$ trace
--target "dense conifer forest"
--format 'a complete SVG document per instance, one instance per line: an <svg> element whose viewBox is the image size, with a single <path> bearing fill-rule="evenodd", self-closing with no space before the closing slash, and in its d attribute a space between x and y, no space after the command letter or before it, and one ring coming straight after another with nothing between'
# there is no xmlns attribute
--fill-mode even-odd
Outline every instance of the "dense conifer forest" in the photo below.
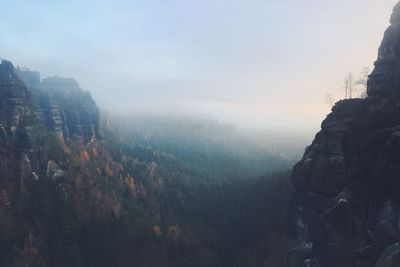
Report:
<svg viewBox="0 0 400 267"><path fill-rule="evenodd" d="M212 120L197 120L181 119L161 125L159 119L148 120L146 125L132 123L132 128L118 128L122 120L108 118L104 123L102 139L95 145L79 146L73 143L62 144L52 133L43 129L48 154L58 162L64 162L64 166L59 166L51 160L37 176L37 180L29 181L23 194L12 194L13 190L21 185L8 180L8 191L3 190L1 197L3 207L1 220L4 227L0 236L0 261L10 266L284 266L287 237L286 211L290 189L289 182L291 159L244 140L235 129ZM157 127L163 127L161 133Z"/></svg>

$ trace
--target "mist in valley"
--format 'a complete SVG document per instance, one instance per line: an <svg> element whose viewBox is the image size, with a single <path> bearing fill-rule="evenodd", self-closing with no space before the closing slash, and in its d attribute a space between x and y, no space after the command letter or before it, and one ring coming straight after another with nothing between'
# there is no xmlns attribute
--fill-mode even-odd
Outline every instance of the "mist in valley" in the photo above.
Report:
<svg viewBox="0 0 400 267"><path fill-rule="evenodd" d="M4 266L117 267L275 267L320 266L313 254L310 229L315 226L321 207L344 204L353 189L365 188L347 184L346 168L354 163L350 158L362 152L357 142L368 140L357 127L365 127L367 132L385 123L393 126L384 112L384 123L357 123L357 119L366 120L367 82L384 29L388 26L388 15L397 0L284 0L222 0L76 1L24 0L0 3L0 74L0 265ZM369 154L361 160L373 160ZM358 250L365 254L373 249ZM355 111L363 115L352 117ZM378 111L377 105L369 110Z"/></svg>
<svg viewBox="0 0 400 267"><path fill-rule="evenodd" d="M343 85L346 73L352 71L356 80L363 67L371 69L382 33L387 25L387 16L396 0L378 1L316 1L312 0L294 1L255 0L250 2L241 0L229 1L117 1L64 1L60 3L43 0L38 2L24 1L1 3L1 9L14 12L4 12L0 18L0 29L7 38L0 39L0 55L16 64L41 72L43 78L54 75L74 78L86 90L90 91L102 110L124 115L141 113L207 115L232 125L260 130L287 132L291 131L315 133L331 107L325 100L328 93L336 100L344 98Z"/></svg>

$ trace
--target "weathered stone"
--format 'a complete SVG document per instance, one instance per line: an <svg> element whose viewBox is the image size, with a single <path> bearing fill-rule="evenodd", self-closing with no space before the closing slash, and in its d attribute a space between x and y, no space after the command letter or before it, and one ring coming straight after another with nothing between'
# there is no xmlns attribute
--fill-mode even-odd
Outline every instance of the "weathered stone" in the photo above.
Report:
<svg viewBox="0 0 400 267"><path fill-rule="evenodd" d="M18 76L23 80L32 91L35 105L41 119L50 131L55 131L58 135L68 139L80 138L86 143L95 141L100 138L100 116L98 108L96 104L89 93L84 91L75 80L67 78L55 77L49 77L40 82L40 74L36 72L28 70L17 69Z"/></svg>
<svg viewBox="0 0 400 267"><path fill-rule="evenodd" d="M301 267L310 266L311 262L312 248L312 244L310 243L302 243L290 250L288 258L288 262L289 266L297 267Z"/></svg>
<svg viewBox="0 0 400 267"><path fill-rule="evenodd" d="M394 9L391 18L391 24L384 34L384 38L378 52L378 59L375 63L375 68L370 77L368 84L368 95L373 96L388 96L399 95L400 83L400 10L400 6L397 4Z"/></svg>
<svg viewBox="0 0 400 267"><path fill-rule="evenodd" d="M15 70L15 72L18 76L25 84L28 88L33 89L37 89L40 85L41 80L40 73L36 71L32 71L28 69L19 67L18 66Z"/></svg>
<svg viewBox="0 0 400 267"><path fill-rule="evenodd" d="M47 177L52 178L55 174L59 168L57 164L53 161L51 160L49 161L48 162L46 172Z"/></svg>
<svg viewBox="0 0 400 267"><path fill-rule="evenodd" d="M11 62L7 61L2 61L0 65L0 121L4 127L6 127L7 131L11 132L15 131L16 128L20 122L21 117L27 112L31 103L31 95L30 93L24 84L17 76L14 72L14 68Z"/></svg>
<svg viewBox="0 0 400 267"><path fill-rule="evenodd" d="M315 241L315 253L321 263L322 266L333 267L339 266L348 267L354 266L355 258L354 243L352 238L354 230L351 211L348 202L344 200L340 200L334 207L328 210L322 215L319 232Z"/></svg>
<svg viewBox="0 0 400 267"><path fill-rule="evenodd" d="M376 265L376 267L399 267L400 265L400 243L396 243L396 244L390 246L384 250Z"/></svg>
<svg viewBox="0 0 400 267"><path fill-rule="evenodd" d="M298 230L291 229L290 236L299 242L313 243L313 251L306 257L314 260L322 267L333 267L374 266L379 259L377 267L400 266L400 259L398 245L383 252L384 248L400 241L400 63L400 3L394 8L390 26L387 30L379 50L379 55L368 81L368 97L364 99L352 99L339 101L321 125L321 130L316 136L311 146L307 148L302 160L293 168L292 181L295 190L290 207L290 225Z"/></svg>
<svg viewBox="0 0 400 267"><path fill-rule="evenodd" d="M66 138L78 145L94 142L100 138L100 117L98 107L88 92L83 91L73 79L54 77L40 80L40 73L15 67L8 60L1 60L0 65L0 171L4 179L7 175L11 178L19 177L19 183L23 192L28 177L34 177L33 173L39 173L42 169L46 170L48 178L59 179L67 174L59 169L55 161L59 162L62 156L58 154L56 140L46 138L58 138L63 149L69 151L65 142Z"/></svg>

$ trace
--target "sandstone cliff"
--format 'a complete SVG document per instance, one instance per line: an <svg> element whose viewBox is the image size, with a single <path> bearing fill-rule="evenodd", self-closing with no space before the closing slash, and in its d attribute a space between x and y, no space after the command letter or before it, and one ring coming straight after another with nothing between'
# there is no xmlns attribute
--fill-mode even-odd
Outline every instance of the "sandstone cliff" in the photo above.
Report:
<svg viewBox="0 0 400 267"><path fill-rule="evenodd" d="M18 68L16 71L18 75L33 93L34 105L40 115L40 117L48 129L57 132L58 135L68 140L79 138L85 143L93 142L100 137L100 112L95 102L92 98L89 92L84 91L75 80L69 78L55 77L51 77L41 80L38 72L31 71Z"/></svg>
<svg viewBox="0 0 400 267"><path fill-rule="evenodd" d="M400 2L394 8L390 27L386 30L375 67L368 80L368 97L364 99L351 99L339 101L322 124L321 130L316 136L312 144L306 150L302 160L293 168L292 181L294 189L290 211L290 231L295 245L289 256L289 267L311 266L332 267L375 266L379 267L400 266L400 191Z"/></svg>
<svg viewBox="0 0 400 267"><path fill-rule="evenodd" d="M57 77L48 78L41 81L39 73L14 67L12 63L3 59L0 63L0 170L4 181L18 178L20 190L23 191L27 181L35 179L36 173L47 167L49 161L55 161L69 150L66 143L80 147L96 142L100 137L100 117L98 107L88 92L83 91L74 80ZM58 154L53 151L59 149Z"/></svg>

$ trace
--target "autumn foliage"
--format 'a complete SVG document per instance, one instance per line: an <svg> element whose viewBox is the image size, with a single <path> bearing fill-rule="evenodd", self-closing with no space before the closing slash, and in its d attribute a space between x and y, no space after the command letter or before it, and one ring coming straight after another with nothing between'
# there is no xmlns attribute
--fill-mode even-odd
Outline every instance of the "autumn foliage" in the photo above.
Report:
<svg viewBox="0 0 400 267"><path fill-rule="evenodd" d="M89 154L86 150L82 150L80 154L81 159L84 161L88 161L90 158Z"/></svg>

